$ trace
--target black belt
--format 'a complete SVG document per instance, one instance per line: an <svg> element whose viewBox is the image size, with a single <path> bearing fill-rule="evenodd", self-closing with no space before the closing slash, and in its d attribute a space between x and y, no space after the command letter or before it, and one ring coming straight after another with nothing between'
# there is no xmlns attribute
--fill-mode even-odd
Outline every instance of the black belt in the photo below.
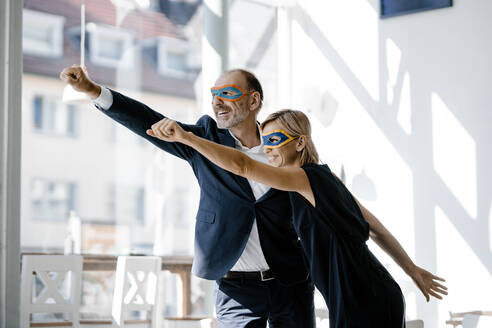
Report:
<svg viewBox="0 0 492 328"><path fill-rule="evenodd" d="M269 268L268 270L262 271L255 271L251 272L245 271L230 271L225 274L223 278L226 279L243 280L241 279L248 280L266 281L275 279L273 273Z"/></svg>

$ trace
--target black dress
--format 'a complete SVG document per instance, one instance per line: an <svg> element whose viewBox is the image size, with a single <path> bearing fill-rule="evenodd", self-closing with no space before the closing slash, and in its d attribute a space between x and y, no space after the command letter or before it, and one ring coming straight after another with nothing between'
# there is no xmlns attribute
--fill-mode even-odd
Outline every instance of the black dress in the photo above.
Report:
<svg viewBox="0 0 492 328"><path fill-rule="evenodd" d="M369 234L369 227L353 197L341 181L333 175L327 165L307 164L302 167L306 172L314 195L316 206L312 206L309 201L297 192L290 192L294 225L308 260L313 281L327 303L331 328L353 327L398 328L405 326L404 313L404 299L400 288L388 272L370 251L366 244Z"/></svg>

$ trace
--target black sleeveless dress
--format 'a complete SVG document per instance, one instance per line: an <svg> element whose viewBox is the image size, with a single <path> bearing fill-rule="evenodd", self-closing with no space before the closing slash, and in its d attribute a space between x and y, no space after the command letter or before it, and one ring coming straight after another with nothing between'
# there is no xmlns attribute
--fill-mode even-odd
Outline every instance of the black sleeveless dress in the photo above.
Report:
<svg viewBox="0 0 492 328"><path fill-rule="evenodd" d="M334 176L327 165L307 164L302 167L306 171L314 196L316 205L314 208L303 196L296 192L289 192L293 213L293 222L308 260L313 281L327 303L331 328L359 327L364 328L397 328L405 327L404 308L404 299L400 288L388 272L370 251L365 243L369 237L369 227L352 195L340 180Z"/></svg>

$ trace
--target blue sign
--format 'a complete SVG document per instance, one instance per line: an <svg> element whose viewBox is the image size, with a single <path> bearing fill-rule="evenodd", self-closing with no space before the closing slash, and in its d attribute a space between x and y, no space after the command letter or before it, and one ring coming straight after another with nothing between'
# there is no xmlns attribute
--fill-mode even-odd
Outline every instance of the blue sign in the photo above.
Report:
<svg viewBox="0 0 492 328"><path fill-rule="evenodd" d="M417 12L422 11L435 9L448 7L452 7L452 0L381 0L381 18L385 18L395 16L408 14Z"/></svg>

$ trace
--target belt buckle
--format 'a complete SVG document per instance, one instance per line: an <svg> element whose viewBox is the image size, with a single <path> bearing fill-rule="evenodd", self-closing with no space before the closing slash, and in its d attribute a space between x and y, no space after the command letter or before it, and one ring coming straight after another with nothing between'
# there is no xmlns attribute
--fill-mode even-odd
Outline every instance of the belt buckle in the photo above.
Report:
<svg viewBox="0 0 492 328"><path fill-rule="evenodd" d="M264 278L264 272L267 273L265 272L269 272L267 271L260 271L261 281L266 281L273 280L274 278L273 276L269 278Z"/></svg>

